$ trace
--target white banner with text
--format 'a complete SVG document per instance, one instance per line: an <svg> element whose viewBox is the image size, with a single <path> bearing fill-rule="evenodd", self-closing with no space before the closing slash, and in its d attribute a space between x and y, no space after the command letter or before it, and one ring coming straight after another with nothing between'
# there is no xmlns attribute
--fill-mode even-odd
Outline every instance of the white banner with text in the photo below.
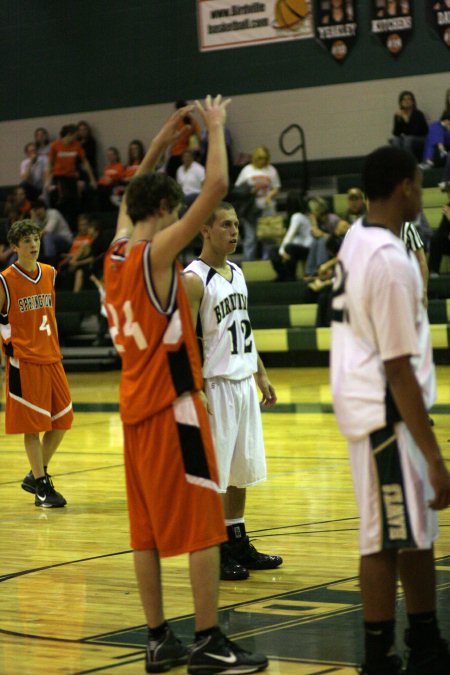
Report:
<svg viewBox="0 0 450 675"><path fill-rule="evenodd" d="M197 0L197 5L199 45L201 51L225 49L314 37L314 31L311 4L311 0L268 0L264 1L238 0Z"/></svg>

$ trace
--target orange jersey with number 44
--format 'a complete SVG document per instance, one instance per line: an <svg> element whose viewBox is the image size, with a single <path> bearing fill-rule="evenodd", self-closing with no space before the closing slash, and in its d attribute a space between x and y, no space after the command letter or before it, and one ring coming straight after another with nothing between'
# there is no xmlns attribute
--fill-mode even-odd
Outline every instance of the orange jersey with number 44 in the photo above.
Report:
<svg viewBox="0 0 450 675"><path fill-rule="evenodd" d="M37 263L37 271L33 274L27 272L15 263L1 273L0 278L6 297L6 302L0 310L0 329L6 354L17 359L34 363L45 364L55 363L62 358L59 346L55 313L55 284L56 272L54 268L45 264Z"/></svg>
<svg viewBox="0 0 450 675"><path fill-rule="evenodd" d="M203 384L199 353L188 302L180 277L180 267L174 263L171 290L167 306L161 306L152 282L150 256L151 242L143 241L135 243L126 254L128 239L113 242L105 257L104 276L106 296L106 307L111 336L122 361L122 374L120 388L120 408L122 421L126 424L136 424L152 416L172 404L176 398L187 392L199 391Z"/></svg>

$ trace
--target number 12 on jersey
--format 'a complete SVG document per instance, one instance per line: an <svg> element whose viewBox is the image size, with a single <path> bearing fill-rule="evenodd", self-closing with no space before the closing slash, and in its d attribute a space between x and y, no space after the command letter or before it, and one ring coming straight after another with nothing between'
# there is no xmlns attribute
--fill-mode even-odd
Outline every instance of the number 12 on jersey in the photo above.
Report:
<svg viewBox="0 0 450 675"><path fill-rule="evenodd" d="M227 329L230 333L231 339L231 354L246 353L251 353L253 348L252 331L250 321L246 320L241 320L240 323L235 322Z"/></svg>

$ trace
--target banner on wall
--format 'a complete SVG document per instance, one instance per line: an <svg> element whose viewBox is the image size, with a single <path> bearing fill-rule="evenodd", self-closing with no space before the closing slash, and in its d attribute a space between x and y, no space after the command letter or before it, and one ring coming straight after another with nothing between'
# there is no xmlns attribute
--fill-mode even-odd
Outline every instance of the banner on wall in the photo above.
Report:
<svg viewBox="0 0 450 675"><path fill-rule="evenodd" d="M308 38L314 38L311 0L268 0L262 1L242 0L197 0L197 14L199 45L201 51L216 50Z"/></svg>
<svg viewBox="0 0 450 675"><path fill-rule="evenodd" d="M355 0L315 0L314 5L314 10L316 29L316 37L324 47L328 49L333 57L338 61L343 61L346 57L356 41L357 29L357 23L355 13Z"/></svg>
<svg viewBox="0 0 450 675"><path fill-rule="evenodd" d="M432 27L437 33L445 44L450 48L450 0L426 0L427 4L427 15L428 21Z"/></svg>
<svg viewBox="0 0 450 675"><path fill-rule="evenodd" d="M411 36L413 27L413 23L412 10L413 0L372 0L372 14L371 29L372 33L382 40L389 52L394 55L401 53L406 43Z"/></svg>

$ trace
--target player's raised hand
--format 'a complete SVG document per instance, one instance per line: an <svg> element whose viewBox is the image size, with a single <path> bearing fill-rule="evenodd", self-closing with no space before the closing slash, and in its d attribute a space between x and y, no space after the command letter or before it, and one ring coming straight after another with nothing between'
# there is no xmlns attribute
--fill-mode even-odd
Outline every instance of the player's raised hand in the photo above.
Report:
<svg viewBox="0 0 450 675"><path fill-rule="evenodd" d="M180 122L194 110L194 105L188 105L175 111L165 122L156 136L154 140L162 146L167 147L176 143L179 139L192 134L192 126L188 124L184 124L181 129L179 126Z"/></svg>
<svg viewBox="0 0 450 675"><path fill-rule="evenodd" d="M231 99L222 99L222 95L218 95L213 99L209 94L205 99L203 106L197 99L195 102L196 108L208 129L215 124L225 125L226 117L226 111L227 107L231 101Z"/></svg>

